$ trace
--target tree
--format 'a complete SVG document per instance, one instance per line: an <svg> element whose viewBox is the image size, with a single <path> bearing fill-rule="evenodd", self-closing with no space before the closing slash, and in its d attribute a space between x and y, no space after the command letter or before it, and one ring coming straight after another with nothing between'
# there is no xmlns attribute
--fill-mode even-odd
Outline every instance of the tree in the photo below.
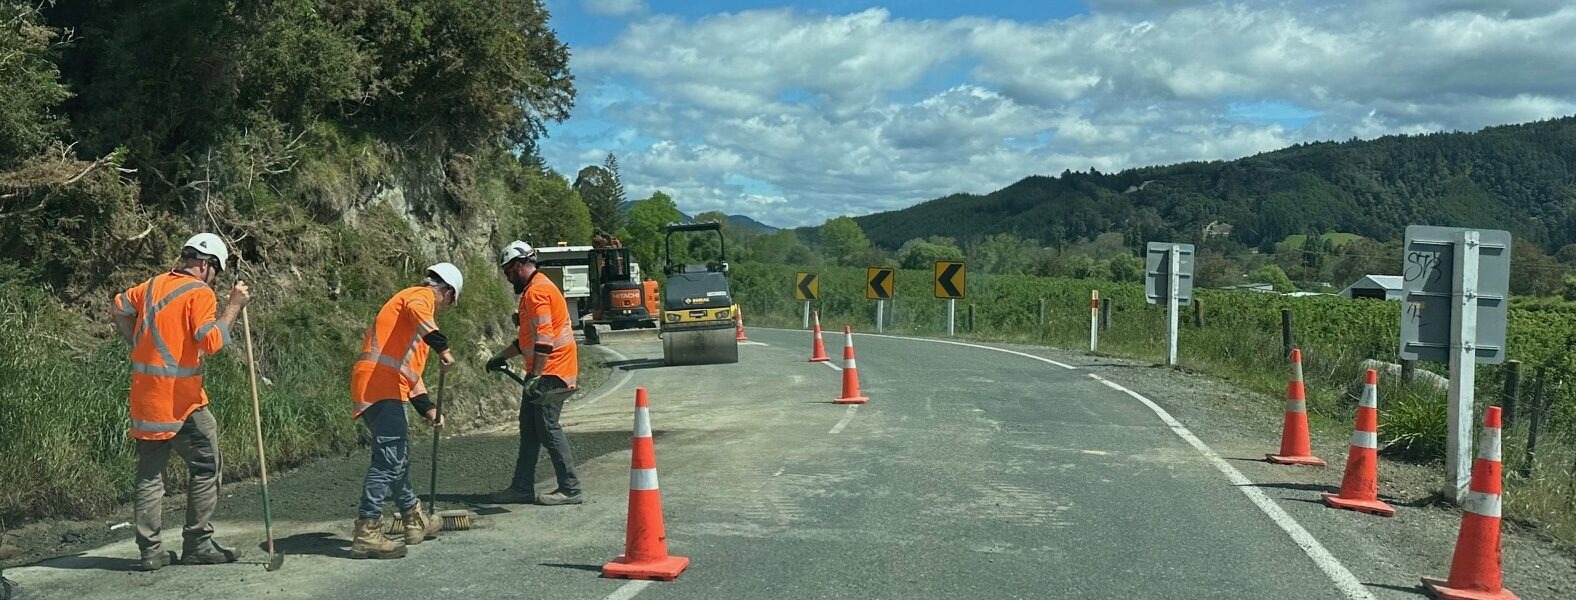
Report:
<svg viewBox="0 0 1576 600"><path fill-rule="evenodd" d="M602 166L591 165L583 168L578 173L573 187L586 205L592 217L593 226L604 231L615 232L621 227L623 218L619 204L621 203L621 186L615 186L616 178L614 174Z"/></svg>
<svg viewBox="0 0 1576 600"><path fill-rule="evenodd" d="M572 245L588 244L592 234L591 220L584 204L564 179L557 177L528 176L512 190L513 199L508 205L515 207L515 213L503 228L506 236L515 236L537 246L551 246L563 241Z"/></svg>
<svg viewBox="0 0 1576 600"><path fill-rule="evenodd" d="M1240 284L1243 277L1242 270L1240 266L1220 252L1205 250L1199 253L1195 270L1195 286L1203 288L1219 288Z"/></svg>
<svg viewBox="0 0 1576 600"><path fill-rule="evenodd" d="M897 251L897 260L903 269L930 269L935 262L943 260L954 261L962 261L965 256L950 238L933 237L928 240L915 238L906 242Z"/></svg>
<svg viewBox="0 0 1576 600"><path fill-rule="evenodd" d="M1281 292L1288 292L1297 290L1295 286L1282 268L1275 264L1267 264L1245 275L1249 282L1271 284L1274 290Z"/></svg>
<svg viewBox="0 0 1576 600"><path fill-rule="evenodd" d="M621 228L623 219L622 209L626 199L625 189L621 177L619 163L614 154L610 152L606 157L603 167L610 176L607 189L608 199L607 204L613 209L606 214L593 214L593 222L601 229L608 232L614 232Z"/></svg>
<svg viewBox="0 0 1576 600"><path fill-rule="evenodd" d="M646 266L647 272L657 272L664 259L663 253L664 229L667 224L679 222L683 217L671 197L658 190L650 198L636 202L630 207L625 226L618 234L625 246L630 248L638 263ZM677 255L674 262L682 262L683 256ZM675 252L681 252L684 248L675 248Z"/></svg>
<svg viewBox="0 0 1576 600"><path fill-rule="evenodd" d="M1035 256L1039 250L1038 244L1030 240L1025 240L1008 232L989 236L974 246L970 253L971 261L981 272L995 274L1019 274L1027 272L1033 265Z"/></svg>
<svg viewBox="0 0 1576 600"><path fill-rule="evenodd" d="M1510 290L1512 294L1536 296L1550 296L1560 292L1563 286L1564 267L1553 258L1548 256L1537 245L1520 238L1514 238L1511 261Z"/></svg>
<svg viewBox="0 0 1576 600"><path fill-rule="evenodd" d="M1143 260L1131 254L1123 254L1112 258L1108 263L1108 267L1112 281L1121 282L1138 282L1143 280L1145 266Z"/></svg>
<svg viewBox="0 0 1576 600"><path fill-rule="evenodd" d="M870 242L863 230L852 218L841 216L827 221L820 229L821 246L828 259L842 265L852 265L861 252L870 247Z"/></svg>

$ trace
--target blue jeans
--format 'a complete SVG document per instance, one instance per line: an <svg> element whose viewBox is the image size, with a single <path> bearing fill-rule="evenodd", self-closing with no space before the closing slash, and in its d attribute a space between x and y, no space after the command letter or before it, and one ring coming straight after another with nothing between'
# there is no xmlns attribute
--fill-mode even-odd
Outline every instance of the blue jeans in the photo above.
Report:
<svg viewBox="0 0 1576 600"><path fill-rule="evenodd" d="M392 487L402 511L408 511L418 503L418 498L410 483L409 466L408 424L404 403L398 400L385 400L376 402L362 413L361 418L372 434L371 460L364 482L364 488L359 510L361 519L380 519L384 502Z"/></svg>

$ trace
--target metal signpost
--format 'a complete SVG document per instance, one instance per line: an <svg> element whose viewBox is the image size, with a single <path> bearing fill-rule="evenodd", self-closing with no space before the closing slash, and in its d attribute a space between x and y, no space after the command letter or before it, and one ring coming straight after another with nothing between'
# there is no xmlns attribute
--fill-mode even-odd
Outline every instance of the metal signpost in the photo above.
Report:
<svg viewBox="0 0 1576 600"><path fill-rule="evenodd" d="M867 299L876 300L876 308L875 321L877 333L884 333L884 310L886 301L893 297L895 270L888 268L868 268L867 273L867 284L866 293Z"/></svg>
<svg viewBox="0 0 1576 600"><path fill-rule="evenodd" d="M953 336L955 332L955 300L964 298L966 290L966 268L965 263L958 261L936 261L934 268L934 294L936 298L948 299L947 316L946 323L948 336Z"/></svg>
<svg viewBox="0 0 1576 600"><path fill-rule="evenodd" d="M1445 496L1459 503L1467 497L1473 453L1471 442L1476 363L1496 364L1505 360L1511 237L1507 231L1423 226L1408 226L1404 244L1400 358L1407 360L1449 362L1448 425Z"/></svg>
<svg viewBox="0 0 1576 600"><path fill-rule="evenodd" d="M1161 242L1151 242L1147 245L1145 289L1147 302L1151 304L1166 303L1168 310L1166 366L1174 366L1178 363L1177 353L1179 321L1179 305L1190 304L1193 281L1195 249L1193 245Z"/></svg>

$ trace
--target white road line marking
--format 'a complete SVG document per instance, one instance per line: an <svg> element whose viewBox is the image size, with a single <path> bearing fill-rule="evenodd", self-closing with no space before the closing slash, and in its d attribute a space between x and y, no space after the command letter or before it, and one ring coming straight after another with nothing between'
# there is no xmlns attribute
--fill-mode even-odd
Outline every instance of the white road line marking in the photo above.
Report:
<svg viewBox="0 0 1576 600"><path fill-rule="evenodd" d="M743 341L738 343L740 345L744 345L765 346L770 346L770 345L762 342L752 341Z"/></svg>
<svg viewBox="0 0 1576 600"><path fill-rule="evenodd" d="M628 582L604 598L604 600L629 600L633 598L653 582L649 580L633 580Z"/></svg>
<svg viewBox="0 0 1576 600"><path fill-rule="evenodd" d="M773 477L777 477L781 475L785 472L786 467L781 467L771 476Z"/></svg>
<svg viewBox="0 0 1576 600"><path fill-rule="evenodd" d="M825 361L820 363L836 370L841 371L844 369L840 366L839 366L833 362L829 361Z"/></svg>
<svg viewBox="0 0 1576 600"><path fill-rule="evenodd" d="M843 417L828 433L834 435L840 433L851 421L860 405L856 404L850 404L845 412Z"/></svg>
<svg viewBox="0 0 1576 600"><path fill-rule="evenodd" d="M581 406L587 406L597 402L607 397L620 390L623 386L627 384L634 374L634 370L625 370L622 378L613 386L594 398L579 404ZM619 361L629 361L628 357L616 351L601 345L593 346L610 354Z"/></svg>
<svg viewBox="0 0 1576 600"><path fill-rule="evenodd" d="M1373 596L1355 576L1310 533L1239 471L1229 464L1180 422L1153 401L1121 385L1091 373L1090 377L1117 391L1125 393L1149 407L1176 435L1192 446L1283 530L1290 536L1293 540L1336 585L1346 598L1353 600L1374 600Z"/></svg>
<svg viewBox="0 0 1576 600"><path fill-rule="evenodd" d="M857 333L853 335L861 336L918 341L952 345L989 350L1011 354L1051 364L1069 370L1076 370L1078 367L1043 357L1027 353L1001 348L983 345L946 340L890 335L883 334Z"/></svg>

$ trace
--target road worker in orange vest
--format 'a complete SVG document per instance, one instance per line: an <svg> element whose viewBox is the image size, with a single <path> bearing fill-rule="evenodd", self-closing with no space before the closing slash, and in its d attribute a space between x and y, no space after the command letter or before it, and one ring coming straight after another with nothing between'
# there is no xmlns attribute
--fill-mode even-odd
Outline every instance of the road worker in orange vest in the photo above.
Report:
<svg viewBox="0 0 1576 600"><path fill-rule="evenodd" d="M577 388L578 358L571 319L564 296L557 286L537 269L537 251L524 241L514 241L501 252L500 266L520 296L517 340L491 359L486 366L490 370L504 370L510 358L522 357L527 371L519 416L520 442L511 486L489 497L495 503L538 503L544 505L581 504L584 498L575 469L571 449L560 423L561 407ZM540 450L545 446L557 477L557 489L539 496L535 495L535 472Z"/></svg>
<svg viewBox="0 0 1576 600"><path fill-rule="evenodd" d="M161 542L163 486L162 476L172 450L185 461L190 475L182 558L183 564L217 564L234 562L235 552L216 543L211 518L218 499L222 465L217 424L207 406L209 401L203 386L204 358L218 352L231 341L230 328L250 298L248 287L239 280L233 285L224 314L217 315L216 295L210 286L226 268L229 252L223 241L213 233L200 233L190 238L182 248L179 267L135 285L114 297L109 311L120 334L131 343L130 434L136 441L136 487L134 517L142 570L157 570L173 561L173 552L163 552Z"/></svg>
<svg viewBox="0 0 1576 600"><path fill-rule="evenodd" d="M400 558L406 556L407 548L435 535L441 528L441 522L425 512L410 482L408 429L405 405L410 404L431 426L442 429L444 422L429 397L422 374L430 352L437 352L440 368L446 371L454 362L449 342L434 321L437 311L457 303L463 286L463 276L455 264L439 263L428 268L423 284L403 289L384 304L365 336L360 356L351 371L352 417L361 419L372 435L371 461L365 478L351 551L352 558ZM400 509L404 526L403 541L385 537L381 520L384 502L391 490Z"/></svg>

